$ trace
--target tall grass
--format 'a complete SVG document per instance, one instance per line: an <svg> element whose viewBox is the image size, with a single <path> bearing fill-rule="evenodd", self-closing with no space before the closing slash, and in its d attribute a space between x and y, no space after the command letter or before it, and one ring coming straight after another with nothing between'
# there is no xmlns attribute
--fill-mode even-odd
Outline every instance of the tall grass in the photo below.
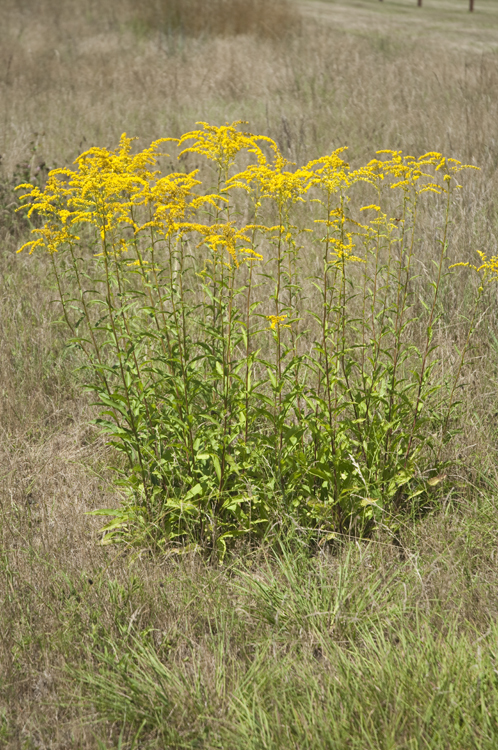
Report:
<svg viewBox="0 0 498 750"><path fill-rule="evenodd" d="M102 713L116 722L127 716L126 735L129 741L146 735L169 747L185 747L197 742L208 748L343 748L439 748L466 747L493 748L498 732L498 695L495 671L496 624L490 625L489 637L477 644L473 635L442 616L439 630L424 607L411 608L397 580L408 572L406 567L389 570L382 582L372 574L362 575L354 555L343 558L335 576L325 567L310 562L294 548L286 550L274 569L260 567L257 577L246 571L236 571L237 608L220 612L207 620L194 645L185 645L185 668L169 655L176 649L166 634L159 648L147 635L106 643L95 655L102 671L82 673L87 694ZM244 635L252 628L260 637L251 636L249 649L243 646ZM241 651L236 661L229 657L236 643Z"/></svg>
<svg viewBox="0 0 498 750"><path fill-rule="evenodd" d="M0 277L0 745L8 750L196 747L327 747L493 748L497 745L495 689L497 421L498 365L496 286L487 287L455 393L449 431L461 430L442 452L447 478L426 491L423 516L400 519L396 532L379 524L369 540L335 540L331 548L296 527L290 541L277 543L277 526L271 530L271 544L237 541L222 563L170 543L171 556L96 544L102 520L85 512L119 506L124 492L113 483L116 454L92 422L99 414L80 385L91 380L79 349L70 347L48 253L14 254L28 236L29 222L16 208L13 186L21 181L45 186L46 166L68 165L92 143L114 148L123 130L142 135L139 150L165 133L180 137L199 118L220 124L238 117L250 120L253 131L272 137L287 158L302 165L347 143L352 167L367 163L379 146L418 155L432 148L481 167L480 173L460 173L464 190L452 194L447 263L476 262L476 248L496 256L497 116L496 2L481 0L472 15L464 3L431 0L421 15L414 2L305 3L299 33L285 35L198 36L160 32L124 13L125 2L3 1L0 28L0 145L1 161ZM438 394L451 396L481 279L472 269L456 269L442 279L432 342L437 345L431 378L450 385ZM428 297L443 219L443 199L433 194L420 197L412 297L414 314ZM213 181L202 157L190 153L177 162L175 146L158 164L164 173L200 169L205 187ZM309 278L321 270L317 246L301 259L306 310L320 299ZM352 211L370 202L369 187L358 184L351 196ZM297 226L311 225L319 206L313 203L307 213L294 206ZM270 320L262 320L265 346L274 353ZM276 314L267 279L264 314ZM97 261L86 248L85 268L96 272ZM426 328L414 323L414 342L423 342ZM386 190L388 216L400 216ZM274 249L263 241L260 254L269 259ZM247 208L240 192L233 193L236 207ZM364 264L349 264L348 273L359 273ZM433 415L441 430L445 412ZM251 223L246 212L236 220Z"/></svg>
<svg viewBox="0 0 498 750"><path fill-rule="evenodd" d="M494 747L497 738L496 625L495 504L486 502L402 531L398 549L385 537L359 546L346 544L333 555L312 555L303 538L293 537L275 550L246 548L230 565L210 565L194 554L165 560L109 554L109 548L93 548L91 558L77 538L85 533L79 517L51 549L36 541L48 533L50 518L28 524L21 511L3 508L0 583L8 593L0 613L4 675L0 703L0 737L6 748L34 747L42 741L59 749L73 745L83 748L240 748L411 748Z"/></svg>
<svg viewBox="0 0 498 750"><path fill-rule="evenodd" d="M179 35L187 37L233 36L243 34L256 35L257 37L278 39L297 29L299 25L299 13L292 0L142 0L139 4L133 0L109 0L103 5L92 0L83 5L75 0L26 0L21 5L7 1L2 5L6 20L31 17L32 21L43 23L49 21L54 25L50 33L57 35L69 30L78 22L81 31L90 31L98 24L106 32L131 30L140 35L151 33L162 35Z"/></svg>
<svg viewBox="0 0 498 750"><path fill-rule="evenodd" d="M221 36L228 36L244 34L254 34L260 37L281 38L297 28L299 17L295 5L289 0L207 0L148 0L137 8L135 3L129 2L126 12L139 29L170 34L182 34L195 37L216 35Z"/></svg>

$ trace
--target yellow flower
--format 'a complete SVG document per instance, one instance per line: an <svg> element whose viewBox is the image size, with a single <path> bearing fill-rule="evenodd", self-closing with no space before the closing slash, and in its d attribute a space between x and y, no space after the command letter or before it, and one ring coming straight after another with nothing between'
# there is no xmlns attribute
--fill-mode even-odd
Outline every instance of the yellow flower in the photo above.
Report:
<svg viewBox="0 0 498 750"><path fill-rule="evenodd" d="M239 229L235 227L234 222L228 222L224 224L218 224L202 227L197 226L205 236L200 244L205 244L210 248L213 253L217 253L220 249L225 249L234 265L238 268L241 261L256 260L262 260L262 256L250 247L245 246L239 243L250 243L250 239L246 236L246 230L253 228L250 226ZM228 265L231 265L230 260Z"/></svg>
<svg viewBox="0 0 498 750"><path fill-rule="evenodd" d="M440 193L445 190L444 186L434 181L433 175L426 170L432 167L434 174L442 170L446 172L442 183L449 183L455 175L464 169L477 168L470 165L464 165L456 159L448 159L438 152L428 152L417 159L409 155L403 155L402 151L382 150L377 152L378 155L388 154L391 158L385 161L377 160L371 163L382 173L394 177L395 182L391 185L391 189L402 188L405 192L411 189L417 194L428 192ZM455 184L457 188L462 186Z"/></svg>
<svg viewBox="0 0 498 750"><path fill-rule="evenodd" d="M450 268L458 267L459 266L471 268L481 275L482 279L482 284L498 281L498 256L493 256L488 259L486 255L481 251L477 250L482 262L480 266L477 266L467 262L460 262L452 265Z"/></svg>
<svg viewBox="0 0 498 750"><path fill-rule="evenodd" d="M25 243L16 251L19 253L26 248L30 247L30 255L38 247L44 248L51 254L55 253L62 245L79 240L79 237L73 234L65 227L61 228L49 222L45 224L42 228L37 228L32 230L32 234L38 235L38 238Z"/></svg>
<svg viewBox="0 0 498 750"><path fill-rule="evenodd" d="M309 190L313 174L307 167L290 171L286 167L295 165L283 157L274 141L268 138L260 136L253 136L253 146L251 152L256 155L258 163L250 165L243 171L233 176L227 183L227 189L242 188L250 192L253 183L257 184L260 194L260 198L274 199L281 210L287 204L303 201L302 196ZM263 141L268 143L273 153L273 163L270 163L256 141Z"/></svg>
<svg viewBox="0 0 498 750"><path fill-rule="evenodd" d="M368 233L369 227L359 223L346 215L344 210L341 206L329 211L329 219L318 219L314 220L314 224L322 224L327 226L327 234L321 238L321 242L326 243L331 246L332 263L339 261L346 260L356 262L364 262L362 259L352 254L355 247L353 237L362 234ZM353 225L365 231L362 232L348 232L345 225Z"/></svg>
<svg viewBox="0 0 498 750"><path fill-rule="evenodd" d="M347 149L343 146L332 153L332 154L310 162L306 167L307 170L313 170L313 176L310 182L310 186L316 186L328 195L338 192L346 190L357 182L363 181L371 184L375 184L379 178L376 167L376 163L372 162L365 167L355 170L350 170L349 164L343 160L340 154Z"/></svg>
<svg viewBox="0 0 498 750"><path fill-rule="evenodd" d="M227 123L223 126L217 127L204 122L196 123L202 126L204 130L194 130L183 135L178 142L179 147L183 146L188 140L194 140L194 144L182 150L179 155L179 159L184 153L196 153L204 156L208 159L216 162L221 170L226 173L234 162L237 154L243 149L253 149L255 145L254 135L237 131L237 126L241 124L248 124L244 121L236 121L231 124Z"/></svg>
<svg viewBox="0 0 498 750"><path fill-rule="evenodd" d="M273 330L284 327L285 328L290 328L290 325L283 325L283 321L287 319L288 315L267 315L266 318L270 323L271 330Z"/></svg>

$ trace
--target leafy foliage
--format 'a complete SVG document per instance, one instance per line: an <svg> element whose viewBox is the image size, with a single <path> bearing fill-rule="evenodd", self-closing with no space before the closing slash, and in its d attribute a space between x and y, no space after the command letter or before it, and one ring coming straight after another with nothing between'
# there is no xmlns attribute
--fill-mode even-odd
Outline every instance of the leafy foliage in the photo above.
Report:
<svg viewBox="0 0 498 750"><path fill-rule="evenodd" d="M105 528L105 541L123 539L138 544L201 543L224 555L227 545L240 535L262 536L270 525L287 516L329 540L337 534L368 534L377 523L392 525L397 512L411 509L442 476L441 450L452 434L450 420L456 385L441 389L433 333L439 312L438 293L445 273L450 202L463 164L434 152L415 158L387 150L356 171L346 163L342 149L299 168L285 160L273 140L239 130L240 123L216 127L204 123L178 140L164 139L133 155L132 140L124 134L116 151L93 147L76 159L76 169L52 170L44 189L24 183L24 199L30 199L28 215L39 214L44 220L25 247L48 250L72 342L85 353L89 386L101 411L97 422L126 460L126 469L115 467L125 494L121 509L98 511L114 518ZM415 270L418 208L432 194L442 215L441 237L437 238L434 280L427 290L418 285ZM175 144L183 161L204 159L202 169L162 173L160 148L165 141ZM496 269L485 259L477 270L494 279Z"/></svg>

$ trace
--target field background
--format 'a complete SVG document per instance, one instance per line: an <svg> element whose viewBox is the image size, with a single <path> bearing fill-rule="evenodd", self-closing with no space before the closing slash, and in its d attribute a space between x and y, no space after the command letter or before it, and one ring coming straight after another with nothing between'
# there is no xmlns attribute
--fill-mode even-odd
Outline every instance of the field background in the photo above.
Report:
<svg viewBox="0 0 498 750"><path fill-rule="evenodd" d="M396 545L381 533L369 542L351 542L311 559L304 539L283 542L280 555L269 549L246 550L220 567L195 556L161 559L98 547L98 523L83 513L118 502L108 471L109 451L89 423L93 408L79 387L76 355L65 347L66 335L45 258L14 253L30 229L15 210L14 184L27 179L42 182L49 168L68 165L91 144L114 147L123 131L140 137L142 147L160 136L179 136L201 119L216 124L245 118L253 131L273 137L287 157L301 163L347 144L352 166L386 147L418 155L433 149L482 168L465 179L465 190L453 208L452 250L455 260L475 261L475 250L497 255L498 201L498 2L478 0L472 16L465 0L425 0L421 10L410 0L358 0L354 2L244 3L249 34L237 34L241 5L226 19L220 11L205 34L194 25L200 6L185 0L183 26L167 25L160 1L144 0L138 15L133 1L0 0L0 603L0 746L10 748L323 748L495 748L498 736L496 542L498 325L495 289L490 290L465 375L459 441L450 494L438 497L433 513L415 524L407 524ZM474 281L463 272L444 293L448 317L439 341L450 368L465 328Z"/></svg>

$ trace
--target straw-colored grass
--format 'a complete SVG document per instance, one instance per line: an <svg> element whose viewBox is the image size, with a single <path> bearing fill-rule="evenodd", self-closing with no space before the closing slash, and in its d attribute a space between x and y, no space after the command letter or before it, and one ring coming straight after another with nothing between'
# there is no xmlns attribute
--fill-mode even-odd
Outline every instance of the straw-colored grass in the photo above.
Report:
<svg viewBox="0 0 498 750"><path fill-rule="evenodd" d="M119 15L124 3L4 2L0 27L0 151L2 158L0 225L0 604L0 746L8 748L224 748L495 748L498 732L496 689L496 461L498 350L496 291L489 294L485 318L478 327L461 394L459 460L452 468L452 492L440 497L431 515L403 528L395 542L382 532L367 544L350 543L314 557L301 536L283 543L284 553L243 549L222 567L192 556L176 559L123 554L97 545L99 523L83 512L118 503L107 467L112 458L89 423L95 412L79 388L78 355L67 344L46 259L14 255L29 228L12 214L13 184L25 178L44 180L47 167L67 165L88 145L114 146L123 131L140 136L142 146L163 135L181 135L201 119L221 124L241 117L250 120L252 130L273 137L288 157L302 162L346 144L353 166L379 148L396 148L417 155L431 147L481 167L453 207L452 244L457 258L474 259L476 248L496 256L498 143L496 139L498 70L495 48L498 8L492 0L478 0L472 19L461 1L425 0L422 10L409 0L360 0L353 4L309 2L298 7L304 20L287 34L173 34ZM456 285L444 289L445 326L437 331L443 369L454 367L475 285L465 271ZM432 262L429 239L418 248L420 273ZM426 215L427 239L436 220Z"/></svg>

